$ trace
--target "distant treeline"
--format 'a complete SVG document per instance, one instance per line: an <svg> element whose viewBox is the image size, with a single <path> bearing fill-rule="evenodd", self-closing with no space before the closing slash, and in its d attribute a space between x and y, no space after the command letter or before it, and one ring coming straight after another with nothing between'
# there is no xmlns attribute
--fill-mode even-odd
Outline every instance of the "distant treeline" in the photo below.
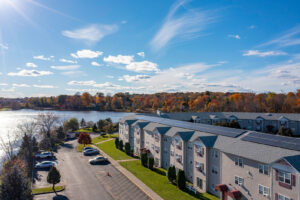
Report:
<svg viewBox="0 0 300 200"><path fill-rule="evenodd" d="M106 96L102 93L98 93L94 96L87 93L71 95L63 95L48 97L36 97L12 99L0 98L0 108L6 108L19 109L23 108L36 109L78 110L120 111L141 112L154 112L158 109L164 112L222 112L230 111L235 112L271 112L296 113L300 113L300 89L296 92L290 92L286 94L280 93L262 93L258 94L252 93L239 93L205 92L167 93L145 94L140 94L118 93L112 96Z"/></svg>

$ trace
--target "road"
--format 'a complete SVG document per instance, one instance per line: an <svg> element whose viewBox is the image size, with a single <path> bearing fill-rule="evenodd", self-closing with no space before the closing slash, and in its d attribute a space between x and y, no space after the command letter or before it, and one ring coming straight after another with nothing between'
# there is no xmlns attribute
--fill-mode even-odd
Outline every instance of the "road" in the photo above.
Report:
<svg viewBox="0 0 300 200"><path fill-rule="evenodd" d="M114 199L119 200L128 200L132 199L147 200L150 198L140 190L136 185L131 182L115 168L111 164L97 165L89 165L88 160L92 157L87 157L76 151L76 141L68 141L58 151L56 155L57 159L57 166L61 173L63 185L66 185L66 190L60 193L60 198L55 198L57 199L86 200L110 200ZM37 200L48 200L54 197L54 194L47 194L45 195L38 195L34 198ZM111 176L106 176L108 171ZM45 175L41 178L44 179ZM42 185L42 183L37 183Z"/></svg>

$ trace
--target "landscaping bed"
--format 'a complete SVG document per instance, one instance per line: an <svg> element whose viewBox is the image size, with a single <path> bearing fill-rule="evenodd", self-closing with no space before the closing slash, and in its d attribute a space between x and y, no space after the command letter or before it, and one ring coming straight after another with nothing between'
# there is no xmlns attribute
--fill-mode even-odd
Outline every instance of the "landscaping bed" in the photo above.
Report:
<svg viewBox="0 0 300 200"><path fill-rule="evenodd" d="M50 187L40 188L32 189L32 194L35 195L50 193L54 192L52 188L52 186ZM65 186L55 186L55 191L58 192L63 191L65 188Z"/></svg>

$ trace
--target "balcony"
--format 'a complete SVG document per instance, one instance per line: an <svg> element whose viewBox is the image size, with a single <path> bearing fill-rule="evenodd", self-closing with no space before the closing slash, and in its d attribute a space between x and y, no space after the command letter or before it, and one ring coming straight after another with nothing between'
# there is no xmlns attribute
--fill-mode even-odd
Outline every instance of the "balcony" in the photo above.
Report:
<svg viewBox="0 0 300 200"><path fill-rule="evenodd" d="M177 143L176 146L177 149L182 150L182 143Z"/></svg>
<svg viewBox="0 0 300 200"><path fill-rule="evenodd" d="M197 162L195 166L195 167L199 172L203 172L204 170L204 164L200 163Z"/></svg>
<svg viewBox="0 0 300 200"><path fill-rule="evenodd" d="M196 151L197 155L201 157L205 156L204 155L204 149L202 148L197 148Z"/></svg>

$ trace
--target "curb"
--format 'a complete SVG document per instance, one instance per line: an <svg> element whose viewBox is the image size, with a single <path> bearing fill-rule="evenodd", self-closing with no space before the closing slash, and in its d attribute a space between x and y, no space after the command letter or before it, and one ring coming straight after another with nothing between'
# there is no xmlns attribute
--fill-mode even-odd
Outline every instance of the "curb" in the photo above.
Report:
<svg viewBox="0 0 300 200"><path fill-rule="evenodd" d="M97 146L93 145L95 148L99 149L104 156L107 157L111 164L120 172L125 176L142 191L151 199L154 200L164 200L156 193L144 183L130 172L119 164L118 161L117 161L113 159L103 151L99 148ZM144 189L146 188L147 190ZM128 176L129 175L131 176Z"/></svg>
<svg viewBox="0 0 300 200"><path fill-rule="evenodd" d="M54 193L54 191L53 191L49 192L44 192L36 194L31 194L35 196L37 195L40 195ZM66 187L64 185L63 188L60 190L59 190L55 192L60 192L64 191ZM34 189L38 189L40 188L36 188Z"/></svg>

